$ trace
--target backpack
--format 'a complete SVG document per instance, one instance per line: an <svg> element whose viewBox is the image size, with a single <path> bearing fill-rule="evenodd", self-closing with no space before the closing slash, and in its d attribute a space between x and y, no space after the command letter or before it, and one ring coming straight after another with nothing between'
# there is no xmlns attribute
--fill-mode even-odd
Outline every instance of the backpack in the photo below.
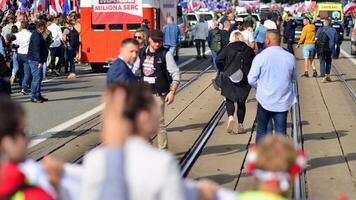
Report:
<svg viewBox="0 0 356 200"><path fill-rule="evenodd" d="M71 29L68 35L69 43L71 47L75 47L79 46L79 32L73 27L72 31Z"/></svg>
<svg viewBox="0 0 356 200"><path fill-rule="evenodd" d="M324 55L328 53L330 53L329 42L329 38L325 31L325 29L324 28L321 32L321 33L316 42L316 51L318 55Z"/></svg>
<svg viewBox="0 0 356 200"><path fill-rule="evenodd" d="M212 30L212 43L211 45L213 50L217 51L218 53L221 49L221 37L222 39L221 35L221 31L219 30Z"/></svg>

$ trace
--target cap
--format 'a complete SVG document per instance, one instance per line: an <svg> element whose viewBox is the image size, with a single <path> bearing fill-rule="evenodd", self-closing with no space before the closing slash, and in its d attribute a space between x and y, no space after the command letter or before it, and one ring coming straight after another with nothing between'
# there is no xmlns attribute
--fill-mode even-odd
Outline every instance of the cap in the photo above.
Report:
<svg viewBox="0 0 356 200"><path fill-rule="evenodd" d="M163 32L160 30L152 30L149 35L150 38L154 40L163 40Z"/></svg>

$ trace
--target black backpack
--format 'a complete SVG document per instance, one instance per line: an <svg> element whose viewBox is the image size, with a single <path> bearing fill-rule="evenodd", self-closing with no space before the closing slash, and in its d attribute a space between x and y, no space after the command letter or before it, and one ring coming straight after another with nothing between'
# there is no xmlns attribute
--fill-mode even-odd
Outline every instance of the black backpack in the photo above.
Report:
<svg viewBox="0 0 356 200"><path fill-rule="evenodd" d="M330 53L329 42L329 38L325 31L325 29L324 28L321 32L321 33L316 42L316 51L318 55L324 55L328 53Z"/></svg>
<svg viewBox="0 0 356 200"><path fill-rule="evenodd" d="M72 31L71 29L68 35L69 43L71 47L75 47L79 46L79 32L73 27Z"/></svg>

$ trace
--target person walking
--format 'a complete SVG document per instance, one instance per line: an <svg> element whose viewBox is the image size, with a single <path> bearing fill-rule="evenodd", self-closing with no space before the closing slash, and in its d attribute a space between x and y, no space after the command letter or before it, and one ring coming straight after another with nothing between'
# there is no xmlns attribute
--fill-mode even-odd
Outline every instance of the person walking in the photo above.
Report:
<svg viewBox="0 0 356 200"><path fill-rule="evenodd" d="M280 34L278 30L268 30L266 34L266 42L265 40L266 49L256 56L253 61L251 69L248 75L248 82L252 87L257 89L256 98L258 102L257 115L256 144L267 134L267 126L270 120L273 119L276 133L286 134L287 118L288 109L296 102L296 95L293 88L297 78L296 75L296 63L294 55L285 50L280 46L281 38Z"/></svg>
<svg viewBox="0 0 356 200"><path fill-rule="evenodd" d="M134 34L134 39L138 41L139 44L139 48L140 50L146 47L148 42L148 37L143 29L137 29Z"/></svg>
<svg viewBox="0 0 356 200"><path fill-rule="evenodd" d="M63 35L61 29L58 25L59 22L57 17L51 17L50 20L51 24L48 26L48 30L51 32L52 38L52 42L49 48L50 48L50 55L51 59L50 64L50 68L55 75L60 76L60 70L62 66L63 62L63 44L62 46L63 39ZM56 65L56 59L58 56L58 61Z"/></svg>
<svg viewBox="0 0 356 200"><path fill-rule="evenodd" d="M249 94L251 87L248 83L247 76L249 72L251 67L252 61L255 55L254 50L247 45L244 41L243 35L239 32L235 32L230 38L231 38L230 44L223 49L217 58L217 66L218 66L221 78L221 95L226 98L226 108L228 116L227 133L241 133L245 132L243 124L245 116L246 110L246 100ZM234 104L237 104L237 114L238 124L236 131L235 126L236 121L234 115L236 109Z"/></svg>
<svg viewBox="0 0 356 200"><path fill-rule="evenodd" d="M242 26L237 26L240 28L236 30L235 30L231 33L230 37L233 37L236 32L240 32L243 36L244 40L245 43L253 49L255 49L255 43L254 34L249 22L243 22ZM230 39L231 41L231 38Z"/></svg>
<svg viewBox="0 0 356 200"><path fill-rule="evenodd" d="M218 70L216 63L217 56L220 51L222 48L222 33L220 29L219 28L219 23L217 20L213 20L213 24L212 28L209 32L208 37L208 45L211 50L212 62L214 68L215 68L217 72Z"/></svg>
<svg viewBox="0 0 356 200"><path fill-rule="evenodd" d="M180 82L180 73L179 69L174 60L173 56L170 51L166 51L163 46L163 32L159 30L151 30L149 38L149 45L147 48L140 52L140 61L141 77L143 81L148 83L151 87L156 100L161 109L160 131L157 135L158 143L158 148L162 150L168 149L168 140L164 114L166 105L169 105L173 103L176 91Z"/></svg>
<svg viewBox="0 0 356 200"><path fill-rule="evenodd" d="M128 84L137 82L137 79L135 75L132 70L139 54L139 45L138 41L132 38L127 38L122 41L120 47L120 54L115 62L112 63L108 71L107 78L107 85L109 85L115 83L126 83Z"/></svg>
<svg viewBox="0 0 356 200"><path fill-rule="evenodd" d="M335 29L338 34L338 39L336 43L335 47L333 51L333 59L338 59L340 54L340 47L343 41L344 37L344 29L338 21L338 19L336 18L334 18L331 24L331 27Z"/></svg>
<svg viewBox="0 0 356 200"><path fill-rule="evenodd" d="M331 82L330 74L332 59L332 52L334 51L336 43L338 42L338 34L336 30L330 26L330 20L325 18L324 23L324 27L318 30L317 35L316 33L317 43L317 48L316 50L318 54L320 62L320 73L322 78L321 83Z"/></svg>
<svg viewBox="0 0 356 200"><path fill-rule="evenodd" d="M310 19L306 17L303 20L304 27L303 27L300 39L298 43L297 48L299 48L303 43L303 47L304 63L304 72L303 77L309 77L309 73L308 70L309 66L312 66L313 72L313 77L317 77L317 73L316 68L314 60L313 62L315 55L315 37L316 33L315 31L316 29L314 25L310 23Z"/></svg>
<svg viewBox="0 0 356 200"><path fill-rule="evenodd" d="M74 25L74 21L70 21L68 24L68 28L65 29L63 33L64 37L63 36L65 44L66 42L66 47L67 61L66 65L69 65L70 69L70 72L67 78L70 79L74 79L76 78L75 63L75 58L77 50L79 47L80 42L79 39L79 32L75 29Z"/></svg>
<svg viewBox="0 0 356 200"><path fill-rule="evenodd" d="M46 31L46 26L45 22L41 21L37 21L37 30L33 31L30 38L29 47L27 57L28 57L28 61L31 71L32 78L31 89L31 102L36 103L43 103L44 101L48 101L48 99L43 97L41 93L42 76L43 70L42 71L43 64L47 59L48 53L48 49L45 41L42 34Z"/></svg>
<svg viewBox="0 0 356 200"><path fill-rule="evenodd" d="M222 41L222 48L226 47L229 44L229 40L231 32L231 27L232 29L230 21L225 21L224 24L224 26L222 30L221 29Z"/></svg>
<svg viewBox="0 0 356 200"><path fill-rule="evenodd" d="M174 21L174 18L171 16L167 16L166 23L167 21L167 24L163 26L164 40L163 44L164 48L165 48L170 51L172 55L176 58L178 58L177 51L177 47L179 43L180 31L179 27L177 25Z"/></svg>
<svg viewBox="0 0 356 200"><path fill-rule="evenodd" d="M314 24L316 28L316 32L321 28L323 27L323 21L322 23L321 18L319 14L316 18L316 19L313 24Z"/></svg>
<svg viewBox="0 0 356 200"><path fill-rule="evenodd" d="M202 54L203 58L206 58L205 53L205 43L209 33L208 24L205 20L205 16L200 14L198 24L197 22L193 30L194 40L195 38L195 43L197 51L197 59L200 59ZM202 48L202 53L201 50L201 46Z"/></svg>
<svg viewBox="0 0 356 200"><path fill-rule="evenodd" d="M264 49L264 45L267 29L264 25L265 20L263 19L262 18L260 25L256 30L254 34L254 38L256 42L258 51L259 53Z"/></svg>
<svg viewBox="0 0 356 200"><path fill-rule="evenodd" d="M265 20L264 25L268 30L277 30L277 26L275 22L273 21L272 20L272 16L270 13L267 17L267 20Z"/></svg>
<svg viewBox="0 0 356 200"><path fill-rule="evenodd" d="M287 43L287 47L288 51L294 55L294 51L293 47L295 36L295 30L296 26L297 26L295 21L292 15L290 14L289 14L286 20L283 24L284 28L284 38Z"/></svg>
<svg viewBox="0 0 356 200"><path fill-rule="evenodd" d="M23 69L24 75L22 82L22 88L21 92L23 95L27 95L30 83L31 71L31 69L28 62L28 58L27 53L28 55L29 46L31 35L32 34L28 29L29 23L26 21L22 21L20 27L20 32L16 34L15 33L16 39L13 43L18 46L17 53L18 53L17 58L19 68Z"/></svg>

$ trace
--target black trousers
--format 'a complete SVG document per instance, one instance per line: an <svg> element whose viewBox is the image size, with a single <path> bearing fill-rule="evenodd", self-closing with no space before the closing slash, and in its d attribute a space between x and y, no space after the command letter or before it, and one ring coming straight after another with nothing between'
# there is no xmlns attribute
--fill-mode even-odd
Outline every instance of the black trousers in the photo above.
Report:
<svg viewBox="0 0 356 200"><path fill-rule="evenodd" d="M64 51L63 46L58 46L60 47L56 47L50 48L50 53L51 61L49 66L51 70L56 70L60 71L61 68L63 64L64 55ZM56 56L59 59L57 64L55 64Z"/></svg>
<svg viewBox="0 0 356 200"><path fill-rule="evenodd" d="M202 55L205 55L206 47L205 42L206 40L199 39L195 39L195 44L197 51L197 56L200 57ZM201 46L203 51L202 54L201 53L200 48Z"/></svg>
<svg viewBox="0 0 356 200"><path fill-rule="evenodd" d="M242 124L244 122L246 111L246 106L245 102L234 102L228 99L226 99L226 108L228 115L229 116L233 116L235 111L235 103L237 103L237 113L238 123Z"/></svg>

